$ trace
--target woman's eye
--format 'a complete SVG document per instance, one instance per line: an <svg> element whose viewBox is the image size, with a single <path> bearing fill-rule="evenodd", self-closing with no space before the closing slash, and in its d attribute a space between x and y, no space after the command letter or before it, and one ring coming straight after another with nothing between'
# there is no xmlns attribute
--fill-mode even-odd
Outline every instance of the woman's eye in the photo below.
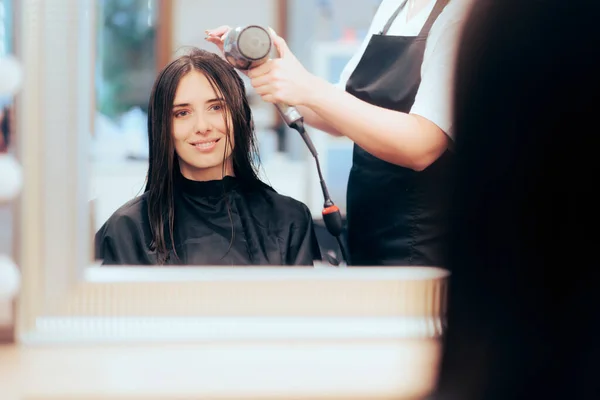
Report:
<svg viewBox="0 0 600 400"><path fill-rule="evenodd" d="M219 111L223 109L223 106L219 104L216 104L212 106L211 109L215 111Z"/></svg>
<svg viewBox="0 0 600 400"><path fill-rule="evenodd" d="M175 113L175 117L180 118L188 115L189 113L188 111L182 110L183 111L178 111Z"/></svg>

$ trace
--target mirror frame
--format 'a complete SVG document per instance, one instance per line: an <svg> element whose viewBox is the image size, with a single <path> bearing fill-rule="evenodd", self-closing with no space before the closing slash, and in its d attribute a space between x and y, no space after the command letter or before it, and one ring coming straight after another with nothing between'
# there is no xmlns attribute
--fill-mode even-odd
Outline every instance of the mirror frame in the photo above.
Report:
<svg viewBox="0 0 600 400"><path fill-rule="evenodd" d="M18 155L24 168L24 184L18 216L17 258L22 270L22 290L18 301L17 340L25 344L121 341L139 340L168 341L212 340L226 338L252 339L379 338L435 338L441 335L444 326L448 271L438 268L372 267L358 268L254 267L250 268L208 267L158 268L90 266L91 252L89 190L89 148L91 144L92 96L93 91L94 11L93 0L54 0L50 6L45 0L22 0L19 17L17 54L24 66L25 82L17 100Z"/></svg>

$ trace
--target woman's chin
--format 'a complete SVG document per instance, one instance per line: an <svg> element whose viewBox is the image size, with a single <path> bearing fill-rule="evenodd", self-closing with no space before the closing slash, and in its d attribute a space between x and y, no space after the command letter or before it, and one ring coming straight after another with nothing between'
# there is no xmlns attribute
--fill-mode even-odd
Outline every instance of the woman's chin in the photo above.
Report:
<svg viewBox="0 0 600 400"><path fill-rule="evenodd" d="M220 162L206 162L190 164L183 166L182 164L181 169L182 175L187 178L193 180L213 180L222 179L223 176L231 174L231 167L225 168L224 167L223 163L219 161Z"/></svg>

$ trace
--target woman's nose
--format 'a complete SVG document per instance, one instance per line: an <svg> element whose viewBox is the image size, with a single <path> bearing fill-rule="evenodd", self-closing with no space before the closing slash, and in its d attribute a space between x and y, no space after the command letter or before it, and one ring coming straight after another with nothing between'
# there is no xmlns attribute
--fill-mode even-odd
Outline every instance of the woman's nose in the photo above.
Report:
<svg viewBox="0 0 600 400"><path fill-rule="evenodd" d="M196 117L196 132L202 134L208 133L211 129L211 127L208 119L200 113L198 113Z"/></svg>

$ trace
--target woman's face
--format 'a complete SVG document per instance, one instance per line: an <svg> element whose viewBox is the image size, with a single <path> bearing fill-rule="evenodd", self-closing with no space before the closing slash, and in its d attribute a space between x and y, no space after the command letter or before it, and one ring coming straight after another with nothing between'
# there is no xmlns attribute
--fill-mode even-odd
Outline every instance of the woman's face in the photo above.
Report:
<svg viewBox="0 0 600 400"><path fill-rule="evenodd" d="M182 175L190 180L203 181L221 179L225 175L233 175L231 155L234 144L233 135L227 131L226 122L226 108L225 101L215 92L210 83L203 73L193 70L181 78L176 91L174 103L172 108L174 145L177 154Z"/></svg>

